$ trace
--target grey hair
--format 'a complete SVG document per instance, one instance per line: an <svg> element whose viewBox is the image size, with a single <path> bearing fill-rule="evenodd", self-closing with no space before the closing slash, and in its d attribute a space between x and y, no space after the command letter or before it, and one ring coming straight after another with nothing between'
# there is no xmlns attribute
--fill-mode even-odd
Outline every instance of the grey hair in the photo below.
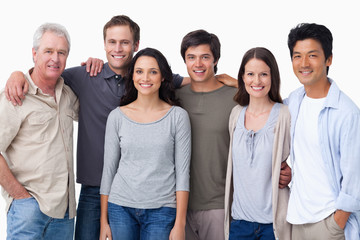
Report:
<svg viewBox="0 0 360 240"><path fill-rule="evenodd" d="M68 44L68 51L70 51L70 37L66 29L62 25L55 23L47 23L43 24L38 28L34 34L33 39L33 48L37 51L40 45L40 42L42 37L45 32L51 32L61 37L63 37L67 40Z"/></svg>

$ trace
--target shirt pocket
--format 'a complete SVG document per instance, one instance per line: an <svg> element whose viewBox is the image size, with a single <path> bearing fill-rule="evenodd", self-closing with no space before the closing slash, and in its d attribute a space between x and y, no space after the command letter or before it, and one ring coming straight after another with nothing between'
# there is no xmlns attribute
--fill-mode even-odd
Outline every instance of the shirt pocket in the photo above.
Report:
<svg viewBox="0 0 360 240"><path fill-rule="evenodd" d="M41 142L48 141L51 137L53 135L54 131L57 127L56 125L56 121L55 120L54 122L55 114L50 111L46 111L48 112L35 112L37 113L31 115L28 119L29 128L28 131L28 135L36 142Z"/></svg>

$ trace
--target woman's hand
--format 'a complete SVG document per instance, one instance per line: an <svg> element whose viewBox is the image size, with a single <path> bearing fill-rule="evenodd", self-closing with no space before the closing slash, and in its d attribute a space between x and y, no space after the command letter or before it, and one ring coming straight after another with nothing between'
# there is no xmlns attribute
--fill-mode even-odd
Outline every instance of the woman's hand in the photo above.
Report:
<svg viewBox="0 0 360 240"><path fill-rule="evenodd" d="M185 227L177 226L176 223L170 233L169 238L169 240L185 240Z"/></svg>
<svg viewBox="0 0 360 240"><path fill-rule="evenodd" d="M112 240L111 230L109 224L107 223L101 223L100 232L100 236L99 240L104 240L109 239L107 240Z"/></svg>

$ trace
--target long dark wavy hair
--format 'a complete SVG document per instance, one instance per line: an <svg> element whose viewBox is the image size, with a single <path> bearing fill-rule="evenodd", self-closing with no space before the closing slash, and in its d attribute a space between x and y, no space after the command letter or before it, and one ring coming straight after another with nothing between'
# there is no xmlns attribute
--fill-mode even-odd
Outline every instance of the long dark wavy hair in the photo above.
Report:
<svg viewBox="0 0 360 240"><path fill-rule="evenodd" d="M282 103L282 99L280 95L280 75L278 67L276 60L274 56L268 49L261 47L257 47L249 50L244 54L240 67L238 75L238 91L234 97L235 101L242 106L249 105L250 97L248 93L245 88L245 84L243 78L245 71L245 65L252 59L258 59L263 61L269 66L271 75L271 86L270 90L268 94L269 97L272 101Z"/></svg>
<svg viewBox="0 0 360 240"><path fill-rule="evenodd" d="M128 74L125 78L125 94L122 98L120 102L120 106L126 105L136 100L138 92L134 85L133 80L134 69L136 61L139 57L144 56L153 57L157 61L162 76L164 80L161 83L159 91L159 98L167 103L171 105L179 105L179 101L175 95L175 90L173 80L173 76L171 68L163 54L159 51L155 49L151 48L145 48L137 53L132 60L132 61L128 70Z"/></svg>

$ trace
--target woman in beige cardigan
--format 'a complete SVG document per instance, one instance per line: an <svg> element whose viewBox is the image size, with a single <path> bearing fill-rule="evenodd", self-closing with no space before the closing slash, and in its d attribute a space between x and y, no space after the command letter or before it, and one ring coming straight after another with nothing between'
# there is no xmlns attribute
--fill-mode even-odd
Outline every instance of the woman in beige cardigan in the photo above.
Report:
<svg viewBox="0 0 360 240"><path fill-rule="evenodd" d="M289 155L290 143L290 116L287 106L283 105L280 93L280 75L276 61L272 53L264 48L254 48L246 52L243 58L238 75L239 90L233 99L240 104L233 108L229 121L230 141L225 196L225 239L291 239L291 225L286 222L286 216L289 193L289 187L279 188L279 180L282 161L286 160Z"/></svg>

